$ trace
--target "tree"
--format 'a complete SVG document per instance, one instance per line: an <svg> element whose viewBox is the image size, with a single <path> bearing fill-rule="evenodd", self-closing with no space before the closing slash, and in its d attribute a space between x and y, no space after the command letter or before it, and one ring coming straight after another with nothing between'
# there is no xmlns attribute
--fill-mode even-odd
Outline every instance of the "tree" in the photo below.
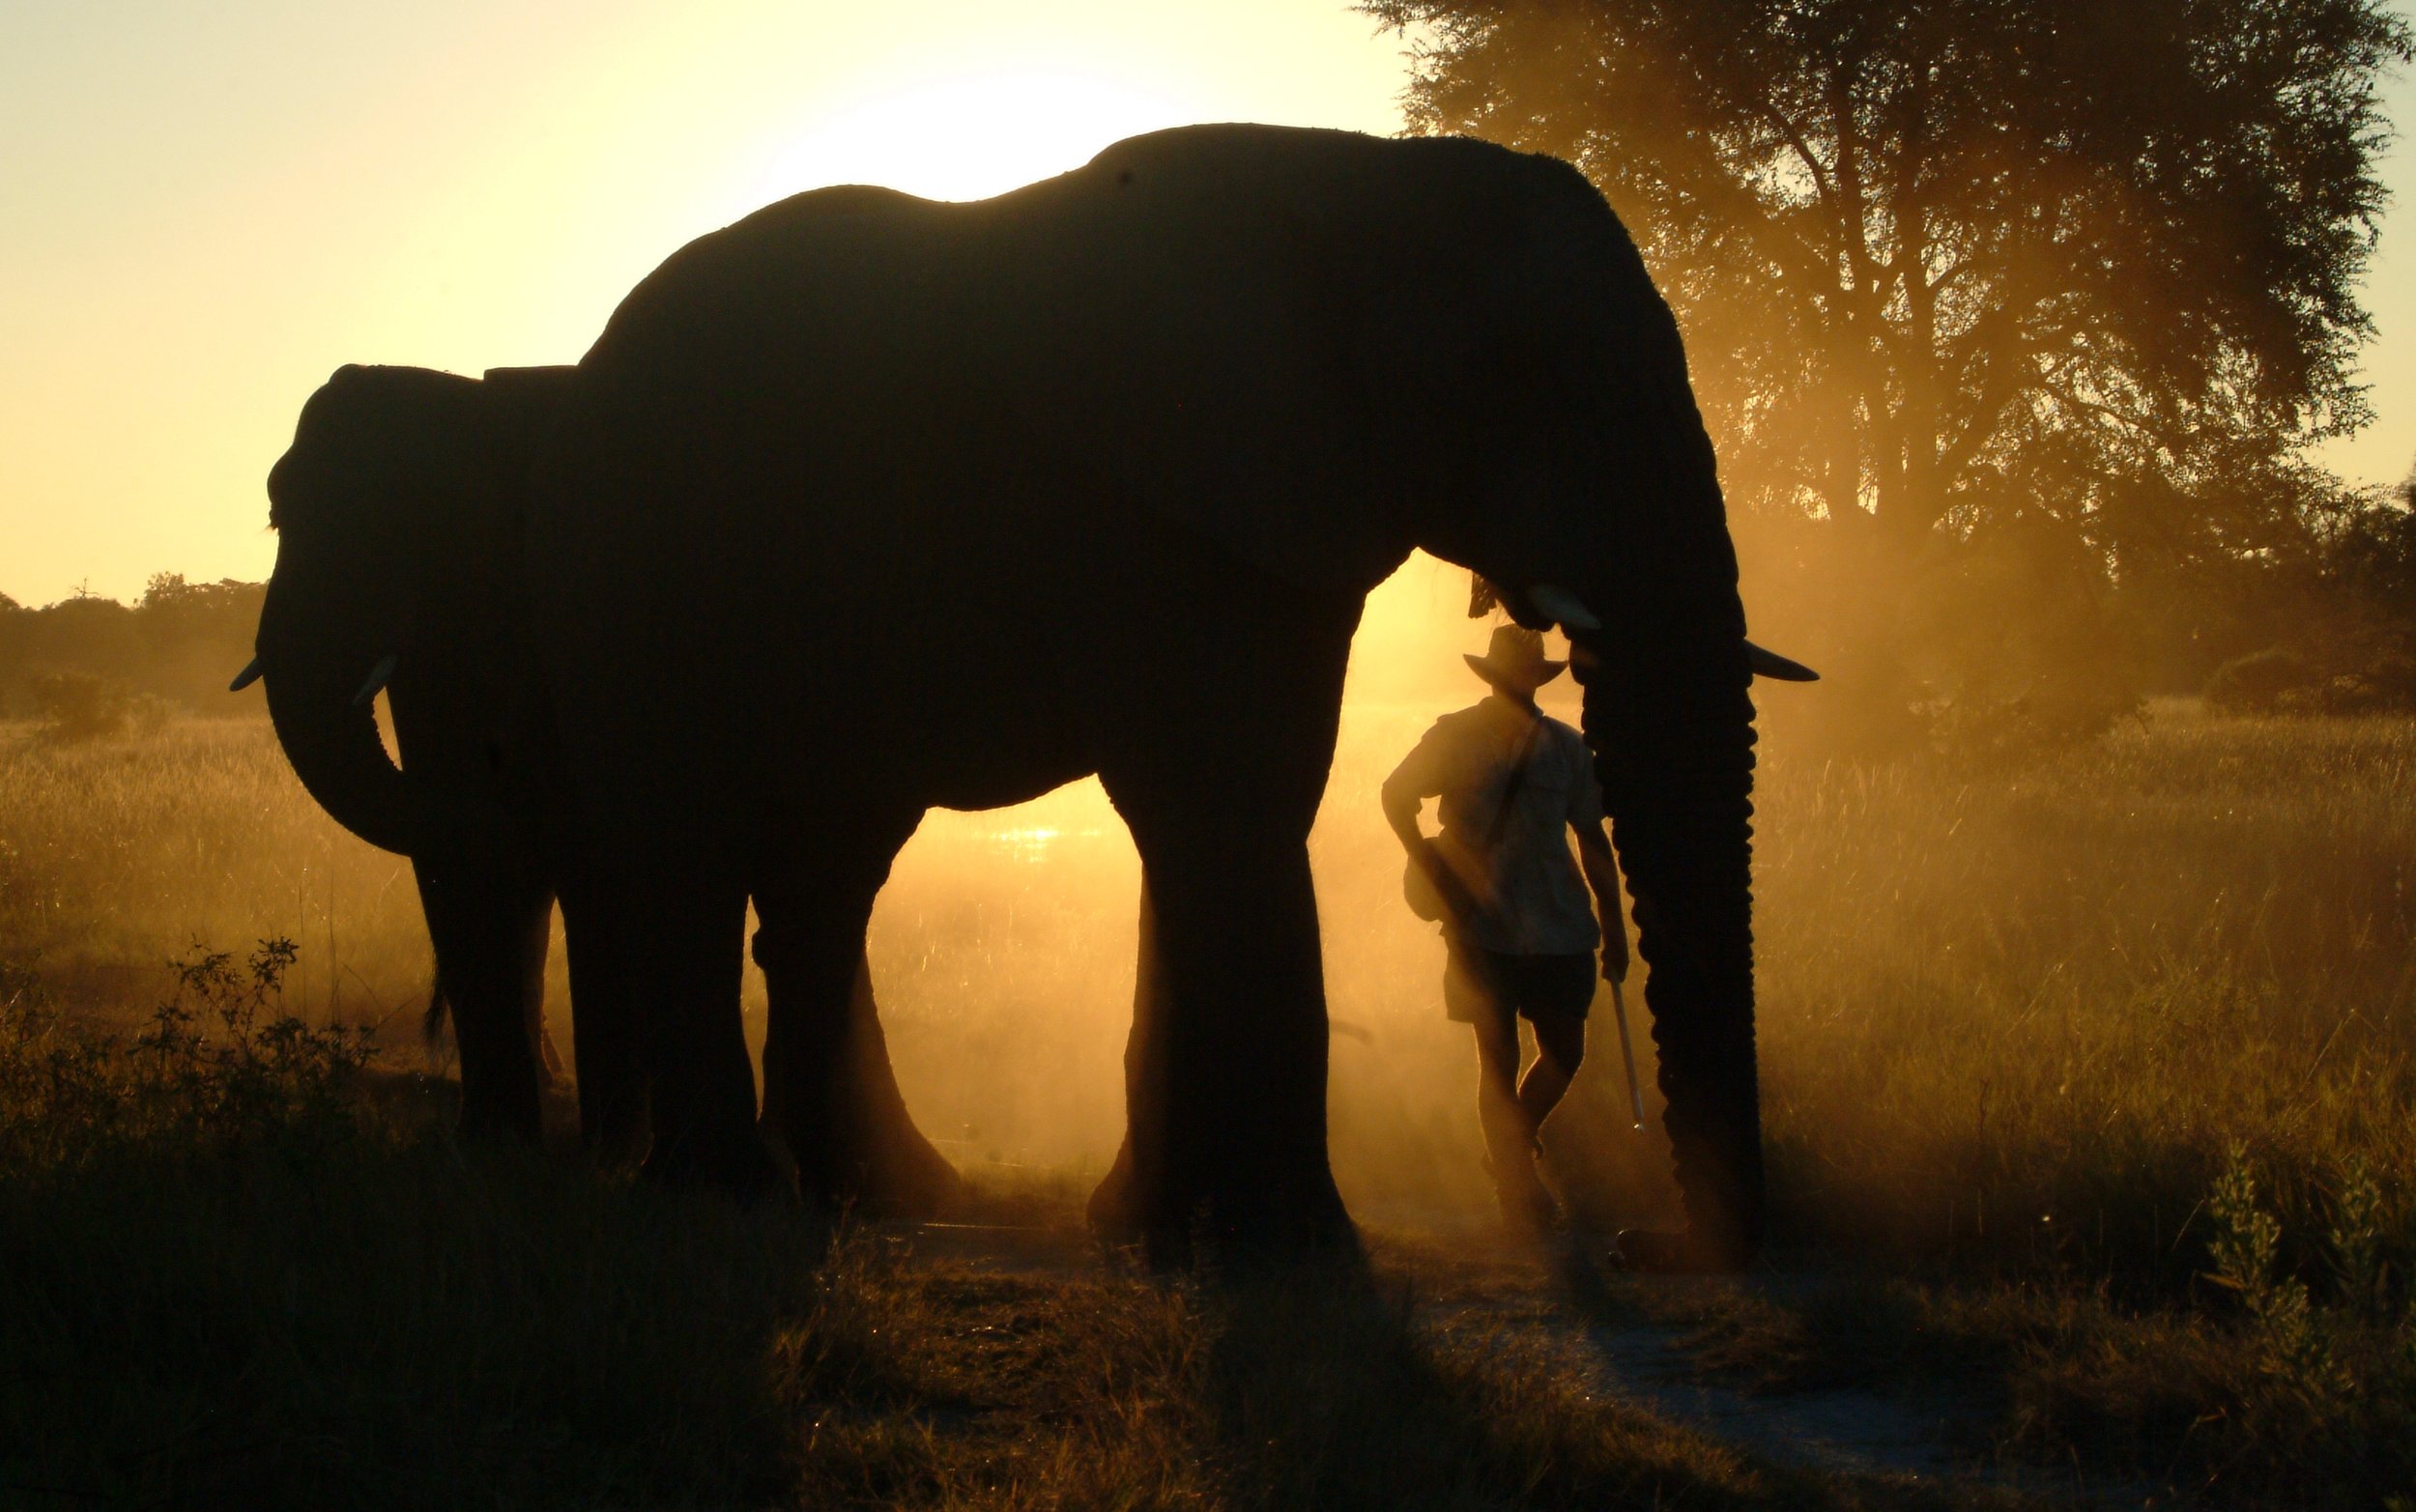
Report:
<svg viewBox="0 0 2416 1512"><path fill-rule="evenodd" d="M2261 550L2294 524L2264 479L2303 485L2299 451L2368 417L2350 361L2371 325L2356 297L2384 194L2373 169L2387 131L2375 97L2378 71L2410 56L2410 32L2373 0L1373 0L1361 9L1416 36L1407 104L1412 130L1466 132L1576 161L1628 224L1679 315L1734 502L1750 511L1824 521L1908 553L1933 538L2047 521L2108 565Z"/></svg>
<svg viewBox="0 0 2416 1512"><path fill-rule="evenodd" d="M131 607L80 588L43 608L26 609L0 596L0 717L29 711L47 715L64 727L81 720L59 713L71 703L80 711L105 708L84 691L86 681L105 687L126 712L141 718L174 703L203 713L226 714L259 709L261 695L230 699L225 691L229 670L248 660L266 586L230 580L190 585L180 574L154 574L143 596Z"/></svg>
<svg viewBox="0 0 2416 1512"><path fill-rule="evenodd" d="M230 699L224 692L230 670L249 660L266 585L224 580L215 583L187 583L180 574L154 574L132 613L145 653L135 683L140 689L195 708L220 712L258 707L258 699Z"/></svg>

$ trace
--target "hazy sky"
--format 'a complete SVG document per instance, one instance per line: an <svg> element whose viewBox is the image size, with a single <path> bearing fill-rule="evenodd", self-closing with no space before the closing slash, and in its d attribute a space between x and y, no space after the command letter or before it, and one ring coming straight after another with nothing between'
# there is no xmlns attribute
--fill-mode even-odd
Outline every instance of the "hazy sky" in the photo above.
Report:
<svg viewBox="0 0 2416 1512"><path fill-rule="evenodd" d="M875 182L943 197L975 197L1078 164L1108 141L1164 125L1230 118L1395 130L1400 46L1336 0L1076 0L656 4L626 0L421 0L410 5L312 0L6 0L0 15L0 593L40 605L75 589L130 599L153 571L260 579L273 557L261 483L310 391L344 361L412 363L458 370L576 359L627 287L682 242L786 193L832 182ZM2383 333L2372 357L2378 424L2327 456L2359 480L2397 480L2416 457L2416 152L2402 144L2389 165L2401 196L2369 292ZM2395 116L2416 128L2416 92L2397 80Z"/></svg>

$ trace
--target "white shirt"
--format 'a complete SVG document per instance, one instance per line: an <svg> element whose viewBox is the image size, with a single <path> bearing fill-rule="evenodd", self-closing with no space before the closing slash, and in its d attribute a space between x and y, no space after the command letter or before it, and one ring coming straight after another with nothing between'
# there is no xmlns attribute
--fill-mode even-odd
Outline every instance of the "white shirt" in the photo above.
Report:
<svg viewBox="0 0 2416 1512"><path fill-rule="evenodd" d="M1568 827L1593 828L1603 821L1603 810L1590 754L1578 730L1498 694L1439 720L1384 784L1389 796L1441 797L1439 851L1483 912L1462 927L1470 943L1511 956L1593 954L1601 938L1587 887L1569 846ZM1523 748L1526 757L1507 819L1500 814Z"/></svg>

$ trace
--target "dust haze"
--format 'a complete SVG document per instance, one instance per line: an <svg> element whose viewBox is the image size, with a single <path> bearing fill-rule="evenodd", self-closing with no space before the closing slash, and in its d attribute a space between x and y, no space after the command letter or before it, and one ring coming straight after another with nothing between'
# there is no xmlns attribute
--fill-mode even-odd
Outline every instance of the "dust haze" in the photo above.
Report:
<svg viewBox="0 0 2416 1512"><path fill-rule="evenodd" d="M2321 1190L2345 1159L2404 1169L2416 1127L2373 1111L2400 1105L2409 1064L2416 823L2403 798L2416 764L2416 725L2390 713L2338 715L2282 697L2283 718L2195 697L2184 665L2098 704L2056 691L2098 675L2124 616L2083 595L2074 613L2013 617L2054 576L1984 542L1856 595L1825 584L1809 527L1736 517L1753 633L1824 671L1818 685L1761 684L1755 908L1766 1131L1781 1216L1803 1234L1893 1254L2033 1260L2039 1251L2163 1274L2233 1137ZM0 722L0 956L78 1018L137 1022L163 999L168 958L284 935L299 945L284 1001L307 1020L375 1026L389 1067L450 1070L416 1034L432 966L409 866L346 836L302 790L265 721L215 690L206 719L130 663L134 716L88 729L51 714ZM900 857L871 923L872 970L899 1077L919 1125L977 1182L1079 1198L1111 1157L1123 1122L1120 1056L1131 1013L1139 875L1131 841L1095 781L1005 812L932 813ZM1336 1173L1355 1214L1373 1227L1492 1233L1468 1034L1443 1016L1441 938L1401 901L1401 855L1379 812L1377 785L1433 720L1483 694L1459 658L1485 645L1462 570L1419 556L1371 596L1355 647L1328 792L1312 839L1333 1030L1329 1108ZM1607 994L1597 997L1587 1063L1545 1132L1548 1171L1581 1220L1610 1225L1668 1218L1672 1202L1641 974L1626 990L1647 1119L1630 1127ZM1957 637L1907 647L1893 626L1946 621L1965 605ZM548 1009L564 1047L570 1004L558 937ZM1578 692L1565 676L1542 690L1546 710L1573 721ZM750 966L744 1006L760 1045L764 997ZM89 599L53 628L109 621Z"/></svg>
<svg viewBox="0 0 2416 1512"><path fill-rule="evenodd" d="M871 967L901 1083L923 1128L969 1176L1079 1183L1105 1172L1123 1130L1121 1058L1132 1008L1140 876L1138 860L1124 827L1094 778L1017 808L974 814L934 811L900 857L873 916ZM1332 1038L1330 1110L1337 1182L1362 1219L1445 1225L1484 1219L1494 1210L1475 1113L1476 1070L1467 1029L1443 1017L1441 935L1401 902L1402 855L1378 808L1377 786L1434 719L1486 694L1460 655L1483 650L1490 621L1467 618L1468 574L1420 554L1370 597L1353 650L1333 773L1309 847L1319 893ZM1560 1122L1624 1126L1602 1077L1618 1077L1615 1047L1599 1042L1607 1057L1581 1078L1599 1097L1575 1097ZM1577 689L1564 676L1539 700L1559 718L1577 721ZM762 977L749 968L749 1029L762 1034Z"/></svg>

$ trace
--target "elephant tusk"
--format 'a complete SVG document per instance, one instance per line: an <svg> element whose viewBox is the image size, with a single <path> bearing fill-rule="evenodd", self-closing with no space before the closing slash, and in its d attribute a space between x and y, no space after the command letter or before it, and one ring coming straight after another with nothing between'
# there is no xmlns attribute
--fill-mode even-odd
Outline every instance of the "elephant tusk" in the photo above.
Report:
<svg viewBox="0 0 2416 1512"><path fill-rule="evenodd" d="M1749 666L1753 675L1784 681L1808 682L1820 680L1820 674L1806 666L1747 641L1746 645Z"/></svg>
<svg viewBox="0 0 2416 1512"><path fill-rule="evenodd" d="M1595 631L1602 628L1602 622L1572 593L1556 585L1546 584L1534 585L1528 589L1527 598L1535 608L1567 630Z"/></svg>
<svg viewBox="0 0 2416 1512"><path fill-rule="evenodd" d="M368 705L387 685L395 670L399 661L398 654L388 653L376 664L353 700L355 708Z"/></svg>
<svg viewBox="0 0 2416 1512"><path fill-rule="evenodd" d="M262 663L256 655L246 665L232 680L228 686L229 693L240 693L260 678L263 672Z"/></svg>

